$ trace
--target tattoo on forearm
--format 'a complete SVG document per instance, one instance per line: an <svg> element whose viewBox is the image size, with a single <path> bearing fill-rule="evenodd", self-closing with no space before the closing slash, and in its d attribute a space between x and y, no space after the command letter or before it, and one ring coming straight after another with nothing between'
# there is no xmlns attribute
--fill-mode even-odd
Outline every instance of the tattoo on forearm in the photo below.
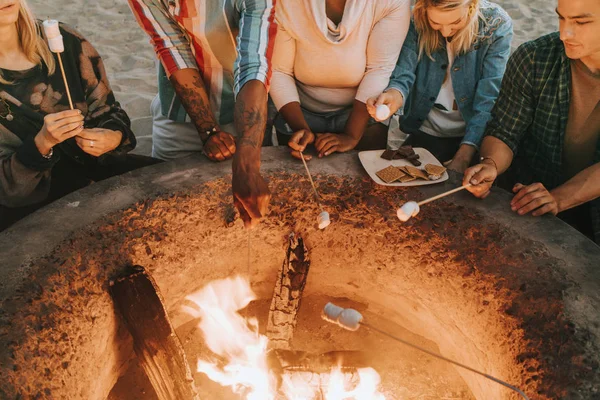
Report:
<svg viewBox="0 0 600 400"><path fill-rule="evenodd" d="M261 147L260 146L261 143L260 143L256 140L252 138L248 137L241 137L238 141L238 145L241 146L249 146L255 148Z"/></svg>
<svg viewBox="0 0 600 400"><path fill-rule="evenodd" d="M192 82L188 84L182 84L174 79L172 80L175 90L185 109L196 127L202 136L206 131L210 130L217 125L213 116L208 99L202 94L207 92L200 77L196 76ZM202 140L206 140L203 136Z"/></svg>
<svg viewBox="0 0 600 400"><path fill-rule="evenodd" d="M237 98L235 112L235 124L236 130L239 136L238 143L239 147L248 146L254 148L260 148L262 144L266 123L266 105L248 104L242 99Z"/></svg>

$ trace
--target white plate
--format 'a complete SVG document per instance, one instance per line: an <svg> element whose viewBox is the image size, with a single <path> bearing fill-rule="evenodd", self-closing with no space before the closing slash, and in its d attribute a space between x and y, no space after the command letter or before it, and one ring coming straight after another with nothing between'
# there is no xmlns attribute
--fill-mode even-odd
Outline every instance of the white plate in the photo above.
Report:
<svg viewBox="0 0 600 400"><path fill-rule="evenodd" d="M418 186L429 185L444 182L449 178L447 171L446 170L440 179L432 181L427 181L418 179L410 182L402 183L400 182L386 183L379 178L375 173L391 165L396 167L407 166L414 166L410 162L404 159L394 160L386 160L380 157L385 150L374 150L372 151L365 151L359 152L359 158L363 166L371 178L378 184L386 186ZM427 150L423 148L413 148L416 154L420 156L419 160L422 164L419 168L423 168L425 165L430 164L441 166L443 165Z"/></svg>

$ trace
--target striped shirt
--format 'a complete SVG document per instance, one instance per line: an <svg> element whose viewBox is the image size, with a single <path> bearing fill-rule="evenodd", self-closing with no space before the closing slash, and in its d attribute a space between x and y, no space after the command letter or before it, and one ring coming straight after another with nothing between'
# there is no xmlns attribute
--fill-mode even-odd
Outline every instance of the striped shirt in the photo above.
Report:
<svg viewBox="0 0 600 400"><path fill-rule="evenodd" d="M160 62L159 73L159 93L163 114L170 119L181 122L189 120L168 79L177 70L192 68L200 71L208 93L213 114L220 125L232 124L235 97L244 84L252 80L258 80L264 83L268 90L271 73L271 59L275 36L277 29L274 19L275 0L127 0L140 25L148 35Z"/></svg>

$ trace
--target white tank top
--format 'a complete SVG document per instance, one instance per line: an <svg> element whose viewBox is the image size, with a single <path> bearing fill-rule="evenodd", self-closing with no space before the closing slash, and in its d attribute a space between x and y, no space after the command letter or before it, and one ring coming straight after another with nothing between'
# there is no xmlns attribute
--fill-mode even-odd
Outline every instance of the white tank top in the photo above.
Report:
<svg viewBox="0 0 600 400"><path fill-rule="evenodd" d="M424 132L433 136L440 137L460 137L465 136L466 124L456 104L452 82L451 71L455 56L453 49L450 43L446 42L449 62L445 79L434 105L420 129Z"/></svg>

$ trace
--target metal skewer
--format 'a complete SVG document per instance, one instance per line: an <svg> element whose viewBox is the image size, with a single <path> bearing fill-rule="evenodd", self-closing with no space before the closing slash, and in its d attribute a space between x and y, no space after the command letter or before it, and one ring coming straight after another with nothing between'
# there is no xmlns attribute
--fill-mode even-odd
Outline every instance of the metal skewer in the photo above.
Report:
<svg viewBox="0 0 600 400"><path fill-rule="evenodd" d="M431 351L407 341L371 325L363 321L362 314L353 309L346 309L337 306L329 302L323 309L322 318L327 321L338 325L347 330L356 331L362 326L388 337L398 342L425 353L429 355L484 377L514 391L520 395L526 400L529 400L528 396L518 388L510 384L499 379L458 362L448 358L438 353Z"/></svg>
<svg viewBox="0 0 600 400"><path fill-rule="evenodd" d="M299 152L310 182L312 187L316 202L321 211L317 218L317 221L319 229L324 229L330 225L330 217L328 212L324 210L320 200L320 196L318 192L315 184L313 180L307 164L302 152Z"/></svg>
<svg viewBox="0 0 600 400"><path fill-rule="evenodd" d="M305 168L314 193L317 204L322 212L324 211L320 201L320 196L315 185L310 172L307 164L303 155L303 152L299 152L303 163Z"/></svg>

